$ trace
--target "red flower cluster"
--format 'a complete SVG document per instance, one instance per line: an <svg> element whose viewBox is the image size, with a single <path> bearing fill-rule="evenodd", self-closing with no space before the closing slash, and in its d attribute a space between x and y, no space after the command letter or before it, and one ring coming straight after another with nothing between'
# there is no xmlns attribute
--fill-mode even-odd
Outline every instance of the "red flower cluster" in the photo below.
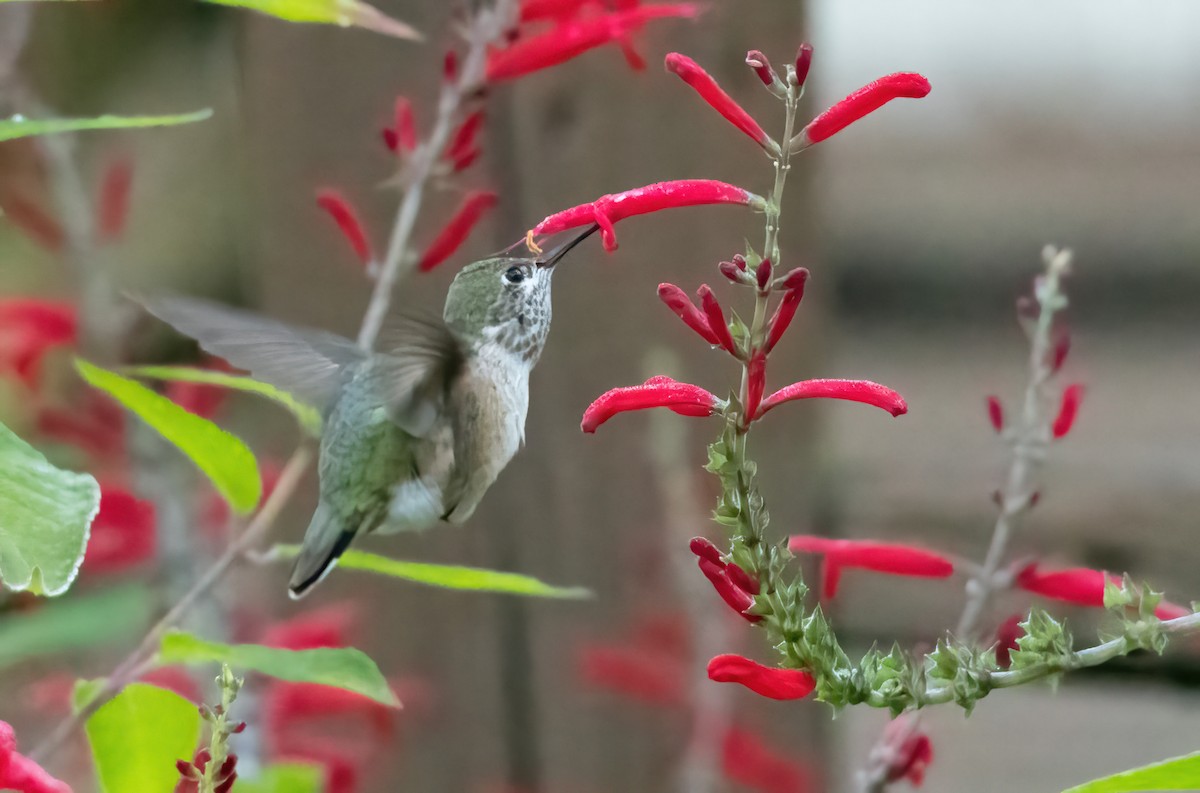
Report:
<svg viewBox="0 0 1200 793"><path fill-rule="evenodd" d="M18 753L14 729L7 722L0 721L0 790L10 790L19 793L71 793L70 787L50 775L35 762Z"/></svg>
<svg viewBox="0 0 1200 793"><path fill-rule="evenodd" d="M953 574L954 566L951 560L937 553L909 545L863 540L833 539L809 535L794 535L789 540L789 549L794 552L820 554L824 556L822 568L823 597L828 599L836 596L842 570L853 568L894 575L929 578L946 578Z"/></svg>

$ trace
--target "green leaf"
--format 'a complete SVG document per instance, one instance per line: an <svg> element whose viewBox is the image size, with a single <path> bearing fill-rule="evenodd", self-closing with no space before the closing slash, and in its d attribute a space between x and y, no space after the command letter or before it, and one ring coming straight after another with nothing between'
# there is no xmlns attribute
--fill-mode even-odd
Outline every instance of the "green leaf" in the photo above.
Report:
<svg viewBox="0 0 1200 793"><path fill-rule="evenodd" d="M314 437L320 437L322 422L320 412L315 408L298 400L290 394L271 385L246 376L234 375L214 370L177 366L140 366L126 368L123 373L136 377L182 382L201 383L229 388L266 397L278 403L292 412L306 433Z"/></svg>
<svg viewBox="0 0 1200 793"><path fill-rule="evenodd" d="M91 524L99 509L100 489L93 476L57 469L42 455L0 423L0 580L10 589L54 596L64 593L73 581L82 562Z"/></svg>
<svg viewBox="0 0 1200 793"><path fill-rule="evenodd" d="M1122 772L1102 778L1071 788L1063 793L1123 793L1137 791L1200 790L1200 751L1187 755L1170 759Z"/></svg>
<svg viewBox="0 0 1200 793"><path fill-rule="evenodd" d="M96 678L92 679L77 679L72 689L71 702L72 711L77 714L90 704L103 690L107 682L107 678Z"/></svg>
<svg viewBox="0 0 1200 793"><path fill-rule="evenodd" d="M285 763L270 766L258 777L251 779L238 778L236 785L236 793L323 793L323 773L317 765Z"/></svg>
<svg viewBox="0 0 1200 793"><path fill-rule="evenodd" d="M348 550L339 559L338 568L372 572L427 585L451 589L490 592L539 597L577 599L592 597L590 591L580 587L558 587L547 584L535 578L519 574L461 566L431 564L398 560L363 551ZM298 556L300 545L278 545L272 551L281 558L288 559Z"/></svg>
<svg viewBox="0 0 1200 793"><path fill-rule="evenodd" d="M24 660L104 644L125 642L134 639L149 621L153 611L153 605L143 586L132 585L66 599L29 612L7 614L0 618L0 670Z"/></svg>
<svg viewBox="0 0 1200 793"><path fill-rule="evenodd" d="M419 40L423 37L420 33L407 24L383 14L373 7L358 0L205 0L210 3L249 9L291 22L332 24L344 27L357 26L397 38Z"/></svg>
<svg viewBox="0 0 1200 793"><path fill-rule="evenodd" d="M233 645L206 641L187 633L175 631L164 635L157 658L160 664L192 664L208 662L220 662L236 668L252 670L283 680L328 685L354 692L391 707L399 707L399 702L375 664L367 655L354 648L325 648L296 651L249 644Z"/></svg>
<svg viewBox="0 0 1200 793"><path fill-rule="evenodd" d="M200 736L201 720L196 705L174 693L151 685L135 683L128 686L115 698L98 709L87 721L86 728L102 790L106 793L171 793L180 777L175 765L177 759L192 759Z"/></svg>
<svg viewBox="0 0 1200 793"><path fill-rule="evenodd" d="M75 365L81 376L91 385L107 393L138 416L186 455L203 471L234 510L243 514L252 510L258 503L262 489L261 479L254 455L244 442L206 419L193 414L137 382L77 359Z"/></svg>
<svg viewBox="0 0 1200 793"><path fill-rule="evenodd" d="M56 119L29 119L16 115L6 119L0 119L0 142L22 137L90 130L135 128L170 126L196 122L208 119L212 114L211 108L185 114L154 116L123 116L107 115L90 118Z"/></svg>

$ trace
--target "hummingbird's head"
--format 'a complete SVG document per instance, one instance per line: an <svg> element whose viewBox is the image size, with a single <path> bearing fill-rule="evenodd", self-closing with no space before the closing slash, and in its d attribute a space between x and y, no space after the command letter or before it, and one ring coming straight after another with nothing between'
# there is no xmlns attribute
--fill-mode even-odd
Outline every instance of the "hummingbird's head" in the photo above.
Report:
<svg viewBox="0 0 1200 793"><path fill-rule="evenodd" d="M461 342L473 348L494 340L532 365L540 355L551 323L551 280L557 264L567 252L595 230L596 226L538 257L502 255L469 264L456 275L449 289L444 310L444 320Z"/></svg>

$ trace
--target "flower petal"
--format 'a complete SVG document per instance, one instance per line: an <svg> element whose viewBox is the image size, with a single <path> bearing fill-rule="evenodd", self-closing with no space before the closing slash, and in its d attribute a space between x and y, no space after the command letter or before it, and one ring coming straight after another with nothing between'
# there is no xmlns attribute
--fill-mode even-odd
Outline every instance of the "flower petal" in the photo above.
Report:
<svg viewBox="0 0 1200 793"><path fill-rule="evenodd" d="M468 193L454 214L425 251L417 267L422 272L428 272L447 260L462 244L485 213L497 203L498 197L495 192L484 190L476 190Z"/></svg>
<svg viewBox="0 0 1200 793"><path fill-rule="evenodd" d="M1071 384L1063 391L1059 411L1053 423L1052 430L1053 438L1058 439L1065 437L1071 430L1076 419L1083 395L1084 387L1080 384Z"/></svg>
<svg viewBox="0 0 1200 793"><path fill-rule="evenodd" d="M713 415L721 402L715 395L697 386L679 382L664 376L655 376L640 385L613 389L598 397L585 411L581 425L583 432L591 433L613 416L622 412L658 407L665 407L681 415L701 417Z"/></svg>
<svg viewBox="0 0 1200 793"><path fill-rule="evenodd" d="M55 779L35 762L17 753L17 745L13 728L6 722L0 721L0 790L13 790L19 793L71 793L71 788L65 783Z"/></svg>
<svg viewBox="0 0 1200 793"><path fill-rule="evenodd" d="M1017 574L1015 581L1017 587L1043 597L1084 606L1102 608L1104 604L1104 594L1105 582L1109 580L1120 586L1122 577L1089 568L1070 568L1058 570L1044 570L1034 563L1026 566Z"/></svg>
<svg viewBox="0 0 1200 793"><path fill-rule="evenodd" d="M917 73L895 73L878 79L857 90L819 115L805 127L799 136L799 148L820 142L881 107L895 98L921 98L927 95L931 88L927 79Z"/></svg>
<svg viewBox="0 0 1200 793"><path fill-rule="evenodd" d="M664 304L674 313L689 327L711 345L717 345L718 341L716 336L710 328L706 317L681 288L669 283L661 283L658 288L658 295Z"/></svg>
<svg viewBox="0 0 1200 793"><path fill-rule="evenodd" d="M322 189L317 192L317 205L331 216L350 245L356 256L364 265L369 264L373 258L370 244L361 222L350 203L338 192L330 189Z"/></svg>
<svg viewBox="0 0 1200 793"><path fill-rule="evenodd" d="M860 380L816 379L794 383L775 392L764 400L758 415L760 417L776 405L793 400L815 398L829 398L860 402L878 407L887 411L896 417L907 412L907 405L902 396L894 390L870 381Z"/></svg>
<svg viewBox="0 0 1200 793"><path fill-rule="evenodd" d="M804 670L767 667L736 654L723 654L710 659L707 669L709 678L716 682L731 682L740 684L762 696L778 700L790 700L803 698L815 689L815 679Z"/></svg>
<svg viewBox="0 0 1200 793"><path fill-rule="evenodd" d="M678 76L699 94L701 98L728 121L761 146L769 150L777 147L760 125L734 100L728 95L706 71L690 58L679 53L669 53L665 59L665 66L668 71ZM769 65L765 68L769 71Z"/></svg>

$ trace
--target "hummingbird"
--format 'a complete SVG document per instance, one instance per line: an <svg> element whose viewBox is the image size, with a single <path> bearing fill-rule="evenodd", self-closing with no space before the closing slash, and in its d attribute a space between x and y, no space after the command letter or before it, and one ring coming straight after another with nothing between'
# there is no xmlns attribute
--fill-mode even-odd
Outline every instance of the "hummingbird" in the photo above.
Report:
<svg viewBox="0 0 1200 793"><path fill-rule="evenodd" d="M167 297L140 300L149 312L198 342L202 349L321 410L323 418L318 460L319 498L289 580L289 595L298 599L324 578L356 537L370 532L389 533L426 529L441 520L457 525L465 522L524 441L529 377L545 345L551 322L551 284L555 267L570 250L599 228L595 225L536 257L503 253L466 265L455 277L447 293L442 320L406 318L377 351L366 351L350 340L325 331L296 327L260 315L189 298Z"/></svg>

